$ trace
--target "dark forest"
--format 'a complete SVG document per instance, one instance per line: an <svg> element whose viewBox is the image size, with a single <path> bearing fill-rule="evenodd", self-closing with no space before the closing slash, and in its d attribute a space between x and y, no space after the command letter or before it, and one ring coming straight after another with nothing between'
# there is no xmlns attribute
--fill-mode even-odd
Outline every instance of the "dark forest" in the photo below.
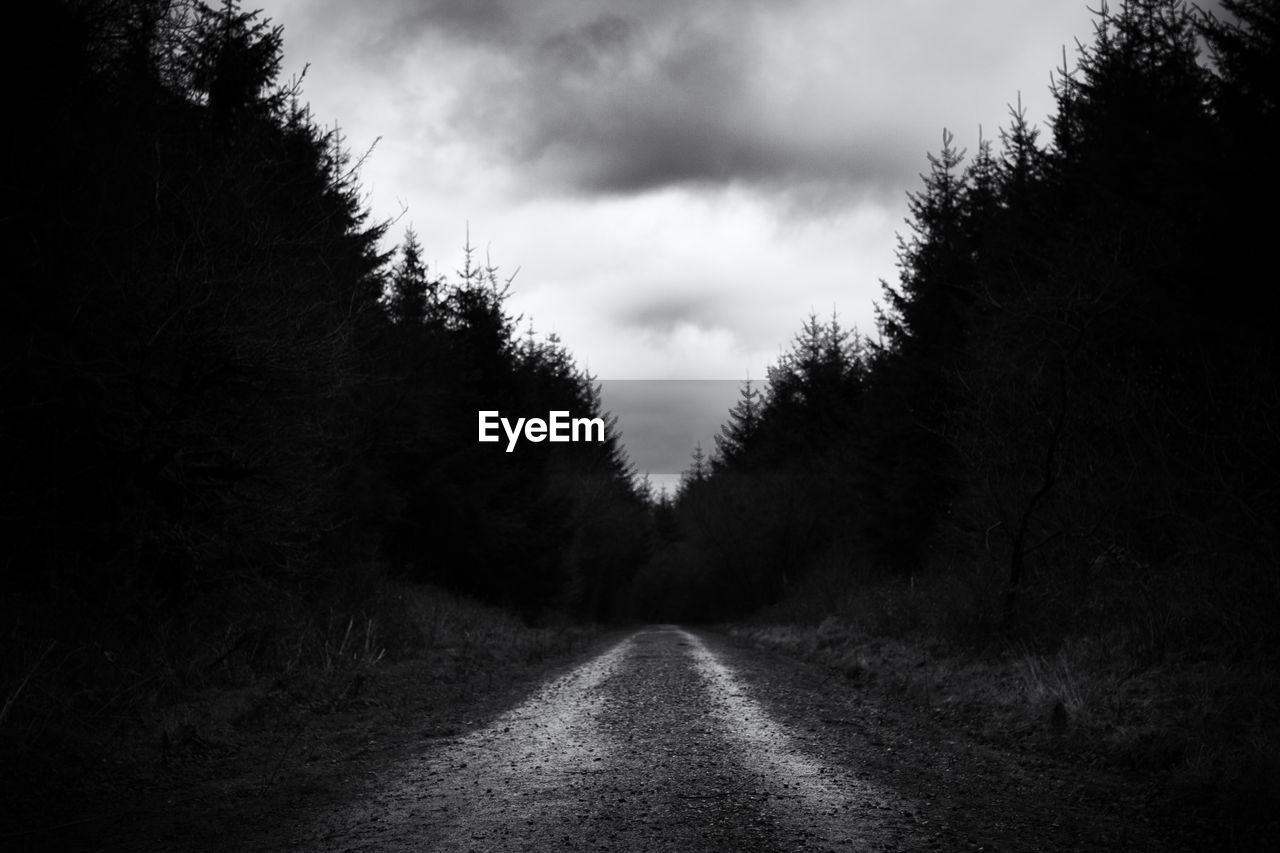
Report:
<svg viewBox="0 0 1280 853"><path fill-rule="evenodd" d="M809 316L763 383L746 383L712 448L697 448L676 495L652 495L631 464L596 383L556 336L539 337L505 305L514 281L468 244L462 270L431 270L411 229L387 252L395 223L372 221L360 192L358 154L308 111L301 80L281 80L284 30L238 5L160 0L57 0L6 13L8 39L39 60L11 86L4 217L10 302L0 314L0 630L0 760L48 786L66 785L65 774L137 731L171 755L184 735L164 711L194 694L320 671L343 690L357 674L428 653L441 640L420 619L425 601L439 601L537 633L654 621L733 625L767 643L772 625L798 626L807 655L877 639L952 660L1055 660L1072 669L1075 693L1042 682L1044 707L1093 733L1135 716L1098 759L1167 771L1190 807L1245 823L1273 808L1280 783L1280 549L1280 384L1274 258L1279 5L1271 0L1226 0L1221 18L1174 0L1130 0L1097 15L1095 36L1054 74L1055 115L1046 129L1031 126L1016 103L1000 131L967 153L945 131L910 198L910 222L898 245L899 280L884 283L877 330L850 329L836 317ZM610 425L604 444L543 444L511 454L475 441L477 409L600 415ZM893 664L862 657L844 665L853 681ZM1145 685L1129 707L1120 683Z"/></svg>

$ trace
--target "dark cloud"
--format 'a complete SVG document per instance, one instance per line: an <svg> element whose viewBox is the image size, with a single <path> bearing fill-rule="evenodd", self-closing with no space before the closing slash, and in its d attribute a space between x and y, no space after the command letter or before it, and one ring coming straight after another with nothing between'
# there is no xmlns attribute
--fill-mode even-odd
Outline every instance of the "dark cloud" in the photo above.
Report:
<svg viewBox="0 0 1280 853"><path fill-rule="evenodd" d="M768 103L768 78L788 73L788 69L769 67L749 3L738 14L690 15L687 10L664 17L609 13L559 30L531 48L514 90L508 78L483 89L482 100L507 103L499 149L542 181L589 193L630 193L674 185L720 185L742 183L780 188L820 182L828 189L870 183L895 170L897 149L879 144L873 132L854 135L851 121L830 122L834 110L850 110L853 105L828 103L825 114L793 102L787 110ZM465 103L458 117L463 124L491 127L492 112L471 113ZM805 93L821 109L820 96ZM797 111L805 121L792 123Z"/></svg>
<svg viewBox="0 0 1280 853"><path fill-rule="evenodd" d="M387 5L398 7L382 22L390 25L385 32L391 40L409 44L426 30L438 29L469 41L486 42L506 42L517 36L521 24L517 12L519 6L507 0L394 0L390 3L363 4L363 14L381 15Z"/></svg>
<svg viewBox="0 0 1280 853"><path fill-rule="evenodd" d="M516 172L529 187L575 194L627 194L671 186L720 186L736 184L845 196L856 187L889 186L907 161L873 121L860 125L852 118L859 105L842 101L841 80L816 77L801 44L782 50L770 37L779 24L812 10L838 8L836 0L648 0L394 0L356 5L323 0L307 7L314 24L356 34L347 47L372 66L394 69L397 63L417 59L416 74L439 74L434 83L453 89L450 113L441 120L468 144Z"/></svg>
<svg viewBox="0 0 1280 853"><path fill-rule="evenodd" d="M693 324L711 327L724 316L724 295L711 292L708 288L692 286L683 287L678 283L664 283L665 288L676 292L644 294L637 299L624 297L617 300L613 307L614 316L620 324L660 333L670 333L680 324Z"/></svg>
<svg viewBox="0 0 1280 853"><path fill-rule="evenodd" d="M403 85L403 73L443 91L447 112L431 114L431 136L413 141L423 147L445 139L484 155L497 171L534 194L627 195L669 187L744 187L784 197L795 207L839 207L871 197L878 202L916 184L926 151L936 147L943 125L961 131L961 143L972 147L978 124L986 122L989 138L1020 91L1044 93L1061 45L1071 45L1087 15L1083 1L1073 13L1063 4L1028 4L1023 0L992 0L979 12L942 0L892 4L847 0L384 0L355 5L335 0L301 0L315 25L360 34L347 44L351 56L386 73L388 85ZM1037 73L1028 79L1009 79L1011 67L1026 68L1034 61Z"/></svg>
<svg viewBox="0 0 1280 853"><path fill-rule="evenodd" d="M632 19L609 12L574 29L564 30L549 37L540 45L540 51L553 66L560 66L570 72L589 77L598 74L618 56L625 55L631 51L636 35L636 22Z"/></svg>

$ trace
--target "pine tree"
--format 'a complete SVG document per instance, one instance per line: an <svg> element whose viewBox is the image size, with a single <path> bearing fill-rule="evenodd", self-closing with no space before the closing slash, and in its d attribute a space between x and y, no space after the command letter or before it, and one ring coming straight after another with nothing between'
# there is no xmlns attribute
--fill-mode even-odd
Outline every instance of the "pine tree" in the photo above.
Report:
<svg viewBox="0 0 1280 853"><path fill-rule="evenodd" d="M712 471L712 464L699 442L691 453L690 464L681 474L678 499L690 494L707 481Z"/></svg>
<svg viewBox="0 0 1280 853"><path fill-rule="evenodd" d="M929 154L930 173L922 177L925 189L908 194L911 238L898 238L899 286L883 285L887 306L882 312L881 332L888 349L920 366L935 369L958 352L962 338L960 304L967 299L971 283L971 251L966 239L964 202L967 188L961 167L966 153L953 147L954 135L944 130L942 150L936 155Z"/></svg>
<svg viewBox="0 0 1280 853"><path fill-rule="evenodd" d="M752 381L746 380L740 388L738 400L730 410L727 422L721 426L719 434L714 437L716 450L716 466L721 467L739 466L744 462L744 458L750 451L760 426L763 404L761 391L753 387Z"/></svg>
<svg viewBox="0 0 1280 853"><path fill-rule="evenodd" d="M428 279L427 269L421 258L421 248L415 231L408 229L400 249L401 258L391 271L389 289L386 299L387 310L394 323L412 327L419 327L426 323L429 317L433 317L438 309L438 283Z"/></svg>
<svg viewBox="0 0 1280 853"><path fill-rule="evenodd" d="M862 505L867 508L862 530L883 561L908 571L917 565L933 531L959 488L958 458L945 433L950 414L961 398L956 379L966 360L969 326L980 289L977 274L983 230L968 206L974 189L971 179L991 180L993 167L988 154L980 151L978 172L961 170L965 154L954 147L952 134L944 131L942 151L929 157L930 170L922 190L909 194L911 237L899 239L899 286L883 285L887 303L879 313L881 340L871 359L858 478ZM988 185L988 206L995 200Z"/></svg>
<svg viewBox="0 0 1280 853"><path fill-rule="evenodd" d="M1218 75L1214 83L1214 107L1232 127L1272 140L1277 117L1277 89L1275 81L1280 75L1280 4L1273 0L1222 0L1222 8L1231 17L1227 21L1208 15L1200 24L1200 31L1208 42Z"/></svg>
<svg viewBox="0 0 1280 853"><path fill-rule="evenodd" d="M1043 190L1042 185L1046 178L1046 157L1038 142L1039 130L1029 124L1019 95L1016 106L1010 106L1010 126L1001 129L1002 154L999 165L1000 194L1005 204L1019 218L1028 214L1034 196Z"/></svg>

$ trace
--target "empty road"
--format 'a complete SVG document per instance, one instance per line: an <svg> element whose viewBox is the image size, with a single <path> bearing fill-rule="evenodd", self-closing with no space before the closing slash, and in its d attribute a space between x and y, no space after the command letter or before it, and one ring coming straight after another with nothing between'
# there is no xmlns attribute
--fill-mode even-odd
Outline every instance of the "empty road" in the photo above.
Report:
<svg viewBox="0 0 1280 853"><path fill-rule="evenodd" d="M360 851L458 851L630 850L711 851L991 849L1088 850L1155 848L1101 779L1081 778L1078 771L953 740L924 722L894 716L858 699L856 686L819 670L672 625L639 630L542 687L477 730L428 742L378 771L366 790L349 804L314 817L303 831L271 843L297 849Z"/></svg>

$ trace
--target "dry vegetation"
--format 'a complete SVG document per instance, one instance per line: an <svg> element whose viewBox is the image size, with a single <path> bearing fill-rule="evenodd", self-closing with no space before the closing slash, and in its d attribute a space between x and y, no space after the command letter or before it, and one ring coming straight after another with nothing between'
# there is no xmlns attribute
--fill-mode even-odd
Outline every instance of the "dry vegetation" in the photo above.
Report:
<svg viewBox="0 0 1280 853"><path fill-rule="evenodd" d="M14 805L0 823L0 841L35 844L69 828L114 822L184 790L193 812L210 808L213 796L259 796L279 786L325 786L325 765L363 752L370 733L412 724L422 736L448 732L492 694L517 686L542 672L538 666L581 650L598 636L594 629L562 625L531 628L509 612L429 587L384 580L348 599L354 604L321 608L292 591L262 588L258 608L183 614L154 629L164 642L143 638L130 647L121 636L76 648L28 648L22 678L9 679L0 738L6 800Z"/></svg>
<svg viewBox="0 0 1280 853"><path fill-rule="evenodd" d="M754 643L828 665L859 689L883 691L991 742L1074 757L1086 765L1119 768L1146 779L1170 815L1193 815L1216 828L1224 839L1273 823L1280 780L1280 685L1274 661L1275 637L1264 607L1223 583L1189 596L1172 578L1162 594L1134 579L1115 578L1108 595L1097 593L1069 601L1060 593L1037 602L1042 610L1070 611L1074 619L1036 620L1059 628L1012 642L1000 635L994 614L979 606L982 578L963 583L950 575L849 583L833 570L814 577L784 603L731 630Z"/></svg>

